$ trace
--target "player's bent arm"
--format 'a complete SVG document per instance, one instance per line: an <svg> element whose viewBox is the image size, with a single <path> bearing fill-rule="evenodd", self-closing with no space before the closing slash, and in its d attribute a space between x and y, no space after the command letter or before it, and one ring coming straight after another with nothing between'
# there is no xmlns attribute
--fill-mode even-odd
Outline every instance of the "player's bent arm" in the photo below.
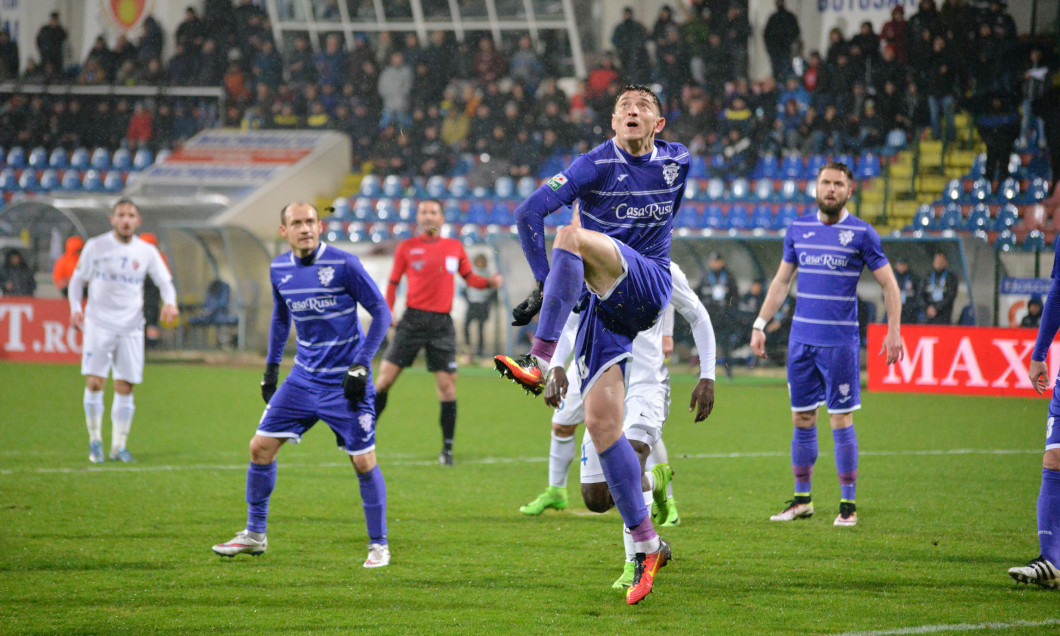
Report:
<svg viewBox="0 0 1060 636"><path fill-rule="evenodd" d="M716 340L711 319L707 310L699 298L691 288L683 271L673 263L671 269L673 281L673 289L671 304L685 319L689 323L700 359L700 378L714 380L716 363Z"/></svg>

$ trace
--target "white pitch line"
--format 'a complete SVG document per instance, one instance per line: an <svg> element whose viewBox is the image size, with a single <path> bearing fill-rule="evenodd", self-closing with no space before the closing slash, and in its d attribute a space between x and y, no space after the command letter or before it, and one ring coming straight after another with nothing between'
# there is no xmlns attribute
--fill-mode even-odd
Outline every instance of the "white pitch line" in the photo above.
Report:
<svg viewBox="0 0 1060 636"><path fill-rule="evenodd" d="M1047 619L1040 621L987 622L989 623L927 625L889 630L868 631L860 632L845 632L835 636L884 636L914 634L927 634L952 631L1001 630L1030 627L1034 628L1048 626L1060 625L1060 619Z"/></svg>
<svg viewBox="0 0 1060 636"><path fill-rule="evenodd" d="M154 472L208 470L246 470L247 463L239 464L150 465L138 465L94 466L24 469L0 469L0 476L18 474L76 474L90 472ZM998 449L944 449L940 450L866 451L860 451L860 456L922 456L1043 454L1044 450ZM786 451L764 452L704 453L698 454L674 454L675 459L744 459L789 457L790 453ZM548 462L547 456L529 457L489 457L461 461L462 464L507 464ZM436 460L395 459L412 457L407 454L401 454L389 459L385 455L381 458L387 466L427 466L436 464ZM284 468L324 468L348 466L346 462L328 462L311 464L284 461ZM828 453L820 453L818 457L827 457Z"/></svg>

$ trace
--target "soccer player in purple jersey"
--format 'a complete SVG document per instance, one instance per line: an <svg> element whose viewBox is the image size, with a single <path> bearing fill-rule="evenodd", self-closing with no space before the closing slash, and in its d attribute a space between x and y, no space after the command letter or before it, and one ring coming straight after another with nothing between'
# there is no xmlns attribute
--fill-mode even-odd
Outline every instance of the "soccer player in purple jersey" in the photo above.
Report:
<svg viewBox="0 0 1060 636"><path fill-rule="evenodd" d="M860 348L855 294L862 269L867 266L882 288L889 325L881 353L885 352L887 365L902 359L903 347L900 335L901 298L894 273L882 250L880 239L873 227L844 209L854 187L851 168L840 162L826 164L817 176L816 195L819 210L792 221L785 234L782 259L751 331L751 347L757 356L766 357L764 327L786 299L795 269L799 271L795 310L790 334L787 369L794 433L791 450L795 487L794 497L783 511L771 517L772 521L789 521L812 516L811 473L818 454L816 423L818 407L826 403L835 444L835 457L842 495L835 526L854 526L857 522L855 495L858 449L851 413L860 408Z"/></svg>
<svg viewBox="0 0 1060 636"><path fill-rule="evenodd" d="M291 203L282 210L280 232L292 249L273 259L270 269L274 304L266 366L261 388L266 407L250 445L251 460L247 471L246 498L248 505L248 524L232 540L213 546L215 554L232 557L241 553L259 555L267 549L266 529L269 499L276 482L276 455L287 440L296 442L320 419L332 428L338 445L349 455L359 482L369 542L365 568L383 567L391 562L386 531L386 495L384 478L376 462L374 393L370 363L391 324L391 314L382 293L355 256L319 242L322 227L316 209L308 203ZM297 348L292 371L278 388L278 369L293 319L296 328ZM362 330L358 316L359 305L373 317L367 334Z"/></svg>
<svg viewBox="0 0 1060 636"><path fill-rule="evenodd" d="M513 312L516 324L526 324L540 309L541 317L530 353L516 359L502 354L495 358L498 371L538 395L544 387L543 368L548 366L563 327L584 286L590 291L588 306L581 312L574 353L584 395L585 425L598 452L611 496L634 540L637 559L634 580L626 595L627 604L636 604L651 591L656 574L671 558L670 546L657 535L642 496L642 470L638 456L622 429L626 373L634 336L655 324L670 299L672 288L669 257L673 217L680 205L689 165L689 153L683 145L655 139L665 126L658 97L646 86L629 86L618 95L612 115L613 138L578 158L529 197L515 211L523 249L538 286ZM574 221L557 232L550 266L545 250L544 216L565 205L574 205Z"/></svg>
<svg viewBox="0 0 1060 636"><path fill-rule="evenodd" d="M1060 382L1056 382L1048 410L1048 414L1041 486L1037 506L1038 537L1040 549L1040 555L1023 566L1014 567L1008 570L1009 575L1016 581L1035 584L1050 589L1060 588L1060 512L1060 426L1055 425L1060 416ZM1057 258L1053 261L1052 284L1045 301L1038 333L1029 368L1029 376L1038 394L1042 394L1048 385L1048 370L1046 358L1060 324L1060 242L1057 242Z"/></svg>

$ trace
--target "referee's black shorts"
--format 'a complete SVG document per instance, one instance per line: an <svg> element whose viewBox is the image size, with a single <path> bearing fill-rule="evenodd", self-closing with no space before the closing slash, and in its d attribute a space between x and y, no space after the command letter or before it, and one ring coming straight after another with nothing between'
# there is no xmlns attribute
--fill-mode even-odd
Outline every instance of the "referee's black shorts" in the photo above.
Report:
<svg viewBox="0 0 1060 636"><path fill-rule="evenodd" d="M456 336L451 314L432 312L415 309L407 309L396 328L395 336L384 354L383 359L402 368L410 366L421 349L426 349L427 369L432 372L442 371L457 372L456 351Z"/></svg>

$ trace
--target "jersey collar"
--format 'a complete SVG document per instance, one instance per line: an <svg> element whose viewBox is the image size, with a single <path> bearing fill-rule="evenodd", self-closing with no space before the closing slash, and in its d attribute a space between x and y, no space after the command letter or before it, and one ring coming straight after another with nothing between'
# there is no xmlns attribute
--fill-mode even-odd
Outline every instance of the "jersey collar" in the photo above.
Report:
<svg viewBox="0 0 1060 636"><path fill-rule="evenodd" d="M840 217L836 223L831 225L837 225L841 223L846 220L850 216L848 211L845 207L842 212ZM821 218L821 213L819 209L816 215L816 219L823 225L827 225Z"/></svg>
<svg viewBox="0 0 1060 636"><path fill-rule="evenodd" d="M313 256L311 261L309 264L315 263L322 255L326 247L325 243L321 241L318 246L318 248ZM296 265L302 263L302 259L295 256L293 250L290 253L290 259L292 263Z"/></svg>
<svg viewBox="0 0 1060 636"><path fill-rule="evenodd" d="M612 137L611 143L616 155L623 163L632 164L639 164L646 163L656 160L659 149L657 144L653 144L652 151L649 155L634 156L619 147Z"/></svg>

